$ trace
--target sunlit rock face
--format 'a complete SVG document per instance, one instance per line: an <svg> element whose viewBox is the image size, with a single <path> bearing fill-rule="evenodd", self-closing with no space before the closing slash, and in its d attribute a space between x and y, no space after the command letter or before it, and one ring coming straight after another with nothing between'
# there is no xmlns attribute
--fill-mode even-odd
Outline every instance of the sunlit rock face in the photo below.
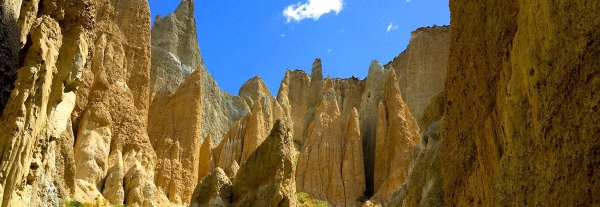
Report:
<svg viewBox="0 0 600 207"><path fill-rule="evenodd" d="M476 3L471 1L453 0L450 4L452 27L450 53L446 82L446 103L444 140L441 149L442 176L444 180L444 205L454 206L469 205L497 206L535 205L544 206L559 206L563 205L584 206L600 202L598 197L592 194L600 189L596 184L600 178L598 171L600 140L595 138L600 132L598 111L600 80L597 74L600 63L599 31L600 15L595 8L600 7L600 2L582 1L511 1Z"/></svg>

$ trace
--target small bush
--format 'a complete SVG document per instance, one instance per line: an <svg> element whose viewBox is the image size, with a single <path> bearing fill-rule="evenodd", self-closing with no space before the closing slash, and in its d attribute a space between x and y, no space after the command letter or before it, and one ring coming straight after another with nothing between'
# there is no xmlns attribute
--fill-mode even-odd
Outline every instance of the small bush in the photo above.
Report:
<svg viewBox="0 0 600 207"><path fill-rule="evenodd" d="M66 203L66 207L84 207L83 203L73 200L75 201L70 201Z"/></svg>
<svg viewBox="0 0 600 207"><path fill-rule="evenodd" d="M300 192L296 194L297 199L301 207L327 207L329 206L328 202L312 198L309 197L311 196L307 193L303 192Z"/></svg>

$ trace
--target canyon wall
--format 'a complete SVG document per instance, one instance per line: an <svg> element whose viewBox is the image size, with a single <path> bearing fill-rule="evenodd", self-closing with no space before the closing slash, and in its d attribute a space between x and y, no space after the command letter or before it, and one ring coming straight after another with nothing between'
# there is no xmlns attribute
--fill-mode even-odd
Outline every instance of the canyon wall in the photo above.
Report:
<svg viewBox="0 0 600 207"><path fill-rule="evenodd" d="M386 68L393 67L396 73L403 100L404 100L415 118L420 123L424 115L423 113L429 102L435 95L443 90L445 85L447 63L449 55L450 39L450 26L435 26L433 27L423 27L411 32L411 36L409 44L405 50L391 62L386 65ZM427 126L420 125L422 130Z"/></svg>
<svg viewBox="0 0 600 207"><path fill-rule="evenodd" d="M214 205L221 206L296 206L296 192L307 193L334 206L380 205L385 206L508 206L537 205L546 206L593 205L600 202L597 196L600 164L600 141L593 138L600 133L599 98L600 38L600 3L579 0L522 2L512 0L477 2L450 0L452 26L420 28L413 32L408 48L384 67L376 61L371 62L366 79L324 77L320 58L315 60L310 74L299 70L287 70L275 98L260 77L252 78L241 87L237 97L222 91L204 66L197 40L193 0L184 0L172 14L157 18L151 31L148 3L144 0L120 1L108 0L2 1L0 29L0 110L0 198L2 206L59 206L60 202L74 200L97 205L160 206Z"/></svg>
<svg viewBox="0 0 600 207"><path fill-rule="evenodd" d="M598 74L600 66L600 15L597 11L600 6L600 2L579 0L569 1L494 1L478 2L459 0L451 0L451 45L446 82L446 103L444 141L441 147L442 176L444 180L444 200L446 205L518 206L523 205L558 206L584 206L593 205L600 202L599 197L594 194L600 190L599 180L600 158L598 152L600 141L596 138L600 131L600 117L598 113L600 82Z"/></svg>

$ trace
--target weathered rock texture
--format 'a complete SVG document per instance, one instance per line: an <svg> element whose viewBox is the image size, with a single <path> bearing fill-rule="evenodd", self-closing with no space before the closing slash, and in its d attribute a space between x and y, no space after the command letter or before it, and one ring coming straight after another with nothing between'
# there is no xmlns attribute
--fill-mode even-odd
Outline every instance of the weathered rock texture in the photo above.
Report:
<svg viewBox="0 0 600 207"><path fill-rule="evenodd" d="M97 1L97 29L91 69L83 72L84 77L77 93L76 107L73 113L74 125L79 126L76 133L75 156L76 173L75 178L89 183L113 204L125 203L129 205L164 205L165 199L154 185L154 170L156 166L156 154L151 145L147 132L150 86L150 23L148 3L142 0L123 2ZM90 198L75 198L81 200Z"/></svg>
<svg viewBox="0 0 600 207"><path fill-rule="evenodd" d="M359 110L361 133L365 163L366 190L366 196L372 196L374 193L374 187L373 183L375 160L376 129L377 123L377 117L378 113L377 110L379 103L383 96L383 84L387 76L387 72L380 63L376 61L372 61L369 67L369 70L364 91L361 98L362 98Z"/></svg>
<svg viewBox="0 0 600 207"><path fill-rule="evenodd" d="M214 146L210 133L204 140L200 148L199 162L198 175L198 179L200 179L209 174L212 169L213 169L215 164L214 165L213 152Z"/></svg>
<svg viewBox="0 0 600 207"><path fill-rule="evenodd" d="M311 81L311 77L305 72L301 70L287 70L283 80L281 82L279 91L277 95L277 99L285 109L283 110L288 112L290 118L293 123L294 141L298 147L303 141L303 134L305 130L305 117L307 110L310 95L309 90Z"/></svg>
<svg viewBox="0 0 600 207"><path fill-rule="evenodd" d="M210 154L211 150L204 145L203 148L209 152L201 152L202 147L199 147L202 143L201 130L201 110L202 104L200 71L195 71L180 85L178 90L173 94L169 91L165 91L158 93L155 97L150 109L148 134L153 147L157 155L157 163L155 181L156 186L162 191L165 192L170 201L176 204L183 204L188 203L195 187L189 183L197 183L200 175L200 153ZM208 158L204 157L204 166ZM204 170L210 170L210 168Z"/></svg>
<svg viewBox="0 0 600 207"><path fill-rule="evenodd" d="M232 183L226 174L222 169L217 167L209 174L205 177L199 181L193 194L191 202L193 207L201 207L205 206L216 207L226 207L231 205L232 193Z"/></svg>
<svg viewBox="0 0 600 207"><path fill-rule="evenodd" d="M172 92L177 91L179 84L195 71L204 66L202 60L198 44L196 32L196 23L194 17L194 4L193 0L183 0L176 10L172 13L163 18L159 15L155 17L154 23L151 34L152 48L151 90L151 100L153 100L154 95L162 91L168 90Z"/></svg>
<svg viewBox="0 0 600 207"><path fill-rule="evenodd" d="M19 16L21 4L20 1L6 0L0 4L0 55L0 74L2 74L0 77L0 112L3 111L14 87L14 82L17 78L17 70L19 66L18 60L19 42L19 35L20 29L17 23Z"/></svg>
<svg viewBox="0 0 600 207"><path fill-rule="evenodd" d="M333 80L327 78L325 86L325 90L321 92L322 96L314 112L314 117L308 129L308 135L299 156L296 181L298 191L305 192L318 199L326 200L334 206L353 206L358 204L358 199L362 197L365 189L362 144L360 140L360 132L358 112L356 108L360 103L360 97L362 85L359 79L335 80L336 88Z"/></svg>
<svg viewBox="0 0 600 207"><path fill-rule="evenodd" d="M402 99L394 70L390 70L387 74L387 77L383 88L384 92L378 107L376 132L376 136L374 176L374 190L375 194L371 200L381 203L387 203L390 199L392 195L406 180L408 167L410 164L410 155L417 143L419 138L419 129L416 121L412 116L407 106Z"/></svg>
<svg viewBox="0 0 600 207"><path fill-rule="evenodd" d="M252 111L236 122L227 133L221 143L214 150L215 163L217 167L226 168L235 162L243 164L254 150L262 143L267 136L268 130L271 129L276 119L288 117L280 103L273 97L264 83L258 76L246 82L240 90L239 95L252 107Z"/></svg>
<svg viewBox="0 0 600 207"><path fill-rule="evenodd" d="M297 206L296 196L295 173L296 167L294 161L295 153L292 135L292 124L288 121L279 119L275 122L270 134L265 140L250 156L246 162L242 164L233 182L233 202L234 206Z"/></svg>
<svg viewBox="0 0 600 207"><path fill-rule="evenodd" d="M204 137L211 134L215 144L219 144L225 137L225 135L234 124L237 121L246 115L251 109L241 97L233 96L219 88L216 82L205 67L199 67L202 75L202 95L203 99L202 112L202 136Z"/></svg>
<svg viewBox="0 0 600 207"><path fill-rule="evenodd" d="M445 193L444 200L446 205L455 206L513 206L528 205L551 206L587 206L599 203L600 179L600 139L596 138L600 132L600 119L598 115L600 83L598 73L600 66L600 15L597 11L600 6L600 2L580 0L564 1L496 1L478 2L459 0L451 0L450 4L452 29L451 45L446 84L446 127L441 157Z"/></svg>
<svg viewBox="0 0 600 207"><path fill-rule="evenodd" d="M425 129L417 147L412 153L410 167L408 171L408 177L406 183L396 192L390 200L389 206L444 206L444 201L443 180L441 176L440 147L443 140L442 134L444 130L444 121L442 117L440 120L431 124Z"/></svg>
<svg viewBox="0 0 600 207"><path fill-rule="evenodd" d="M90 67L88 52L92 49L95 7L88 2L78 1L42 1L23 2L12 1L2 1L2 21L0 31L2 38L0 45L0 64L2 72L0 92L0 105L3 111L0 121L0 175L0 198L2 206L27 206L58 205L59 197L68 197L73 195L72 170L71 172L73 153L63 146L73 147L72 141L55 141L63 138L64 134L70 132L69 118L75 103L74 89L82 70ZM18 51L20 58L18 63L14 61ZM46 4L45 8L39 8L37 4ZM66 179L55 175L66 175ZM18 21L20 27L14 27ZM10 98L6 96L10 92Z"/></svg>
<svg viewBox="0 0 600 207"><path fill-rule="evenodd" d="M397 57L390 63L386 66L392 66L395 70L403 99L417 121L420 122L423 116L423 112L433 96L443 90L446 76L447 60L448 60L450 43L450 26L445 26L439 27L436 26L432 27L426 27L420 28L412 32L408 47Z"/></svg>

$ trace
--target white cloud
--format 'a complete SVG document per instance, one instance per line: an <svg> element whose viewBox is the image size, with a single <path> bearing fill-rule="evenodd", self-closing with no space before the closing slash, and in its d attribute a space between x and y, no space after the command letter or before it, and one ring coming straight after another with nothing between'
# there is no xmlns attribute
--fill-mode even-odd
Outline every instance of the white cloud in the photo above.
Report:
<svg viewBox="0 0 600 207"><path fill-rule="evenodd" d="M298 22L306 18L311 18L317 20L323 15L331 12L335 12L336 16L343 8L344 2L343 0L308 0L308 2L303 4L300 2L295 5L290 5L283 10L283 16L287 18L286 24L294 20Z"/></svg>
<svg viewBox="0 0 600 207"><path fill-rule="evenodd" d="M333 49L328 49L328 52L326 53L330 53L332 50Z"/></svg>
<svg viewBox="0 0 600 207"><path fill-rule="evenodd" d="M283 38L284 36L285 38L285 34L284 34L279 35Z"/></svg>
<svg viewBox="0 0 600 207"><path fill-rule="evenodd" d="M392 21L387 28L386 33L387 33L398 28L398 25L394 25Z"/></svg>

